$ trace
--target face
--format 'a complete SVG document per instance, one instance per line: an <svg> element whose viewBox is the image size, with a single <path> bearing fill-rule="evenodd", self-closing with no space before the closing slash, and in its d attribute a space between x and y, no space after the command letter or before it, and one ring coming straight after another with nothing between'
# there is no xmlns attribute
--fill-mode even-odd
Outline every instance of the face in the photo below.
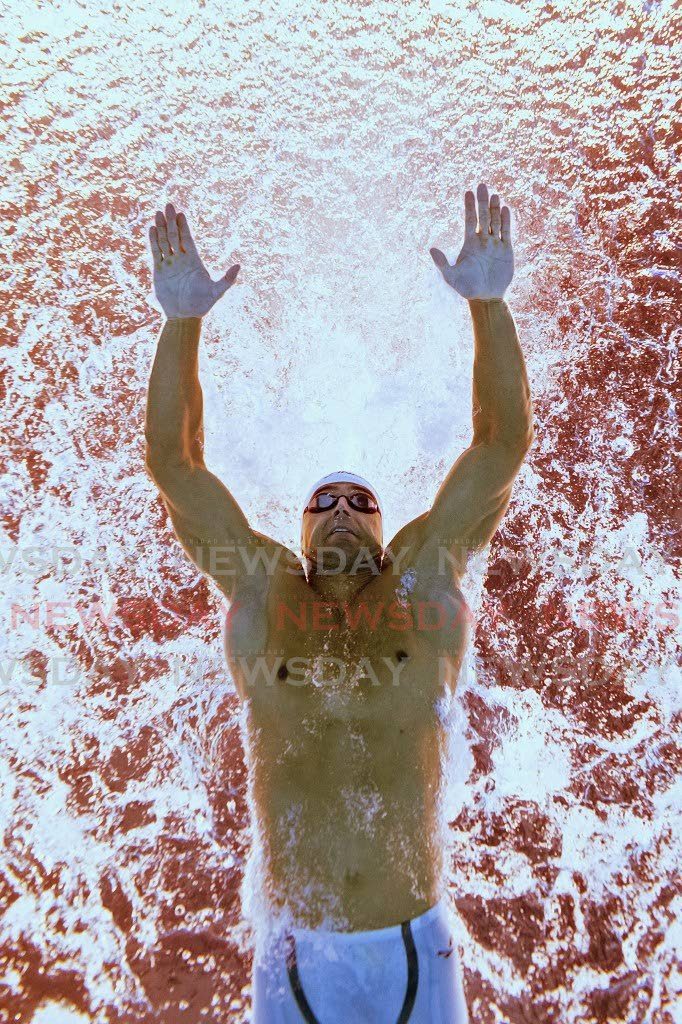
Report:
<svg viewBox="0 0 682 1024"><path fill-rule="evenodd" d="M349 483L335 483L320 487L316 493L325 492L343 496L334 508L324 511L312 513L308 511L303 513L302 528L302 549L305 555L314 559L318 548L335 549L332 560L337 564L340 558L339 551L345 555L345 566L351 568L359 551L365 547L372 556L382 548L382 519L380 511L370 514L352 508L344 497L360 491L368 493L361 485Z"/></svg>

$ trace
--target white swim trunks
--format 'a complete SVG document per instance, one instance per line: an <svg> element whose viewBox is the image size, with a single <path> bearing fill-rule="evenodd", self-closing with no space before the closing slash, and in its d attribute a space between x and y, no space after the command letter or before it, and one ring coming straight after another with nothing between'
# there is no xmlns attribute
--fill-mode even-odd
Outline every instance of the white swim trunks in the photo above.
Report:
<svg viewBox="0 0 682 1024"><path fill-rule="evenodd" d="M294 928L273 943L260 961L253 961L253 1024L409 1024L468 1024L468 1017L446 895L421 915L397 925L368 931L348 932Z"/></svg>

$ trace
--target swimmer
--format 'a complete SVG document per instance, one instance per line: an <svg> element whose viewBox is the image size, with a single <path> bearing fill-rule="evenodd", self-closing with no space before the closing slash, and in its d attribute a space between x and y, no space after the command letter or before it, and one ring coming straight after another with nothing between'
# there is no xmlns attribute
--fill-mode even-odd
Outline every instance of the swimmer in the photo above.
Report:
<svg viewBox="0 0 682 1024"><path fill-rule="evenodd" d="M460 587L469 555L487 546L510 503L513 485L534 437L533 414L524 359L505 294L514 274L509 210L484 184L464 195L464 243L453 266L439 249L429 250L446 283L469 303L475 346L472 392L473 437L442 481L429 510L403 526L388 546L384 546L381 502L375 486L352 469L334 470L313 483L301 504L301 556L276 540L253 530L233 495L204 463L203 410L197 356L203 317L234 283L241 268L235 263L219 281L212 281L199 256L185 215L169 203L149 231L156 294L165 316L149 382L145 427L147 471L159 490L180 544L198 569L212 578L226 599L225 655L246 716L252 805L263 853L262 890L273 919L286 924L254 957L253 1020L258 1024L278 1022L389 1022L460 1024L468 1019L447 892L446 829L440 813L446 734L439 707L454 691L470 632L470 615Z"/></svg>

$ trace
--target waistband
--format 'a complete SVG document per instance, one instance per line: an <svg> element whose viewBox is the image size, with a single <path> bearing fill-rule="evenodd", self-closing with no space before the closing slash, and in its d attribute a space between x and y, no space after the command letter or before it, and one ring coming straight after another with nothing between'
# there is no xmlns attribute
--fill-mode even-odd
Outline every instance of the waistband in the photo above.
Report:
<svg viewBox="0 0 682 1024"><path fill-rule="evenodd" d="M341 931L332 929L293 927L287 930L297 939L331 939L335 944L348 945L386 940L402 940L402 923L393 925L380 928L361 931ZM427 927L436 919L447 915L449 906L448 896L444 893L435 904L424 912L409 920L413 934L418 932Z"/></svg>

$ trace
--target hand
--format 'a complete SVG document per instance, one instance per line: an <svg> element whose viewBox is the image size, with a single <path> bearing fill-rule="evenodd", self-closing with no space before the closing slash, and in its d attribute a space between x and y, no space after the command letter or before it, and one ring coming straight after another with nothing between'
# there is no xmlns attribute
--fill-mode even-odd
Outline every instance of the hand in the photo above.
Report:
<svg viewBox="0 0 682 1024"><path fill-rule="evenodd" d="M453 267L449 265L444 254L437 248L429 249L432 257L449 285L466 299L483 299L502 298L513 276L514 264L510 235L510 212L507 206L500 207L499 195L493 194L488 201L487 185L480 183L477 188L479 229L477 232L477 220L474 193L468 189L465 193L465 236L463 246Z"/></svg>
<svg viewBox="0 0 682 1024"><path fill-rule="evenodd" d="M218 282L212 281L198 254L184 213L176 213L173 204L167 203L164 215L157 210L155 220L156 226L149 229L150 245L154 264L153 281L156 296L167 318L203 317L219 299L233 285L241 265L233 265Z"/></svg>

